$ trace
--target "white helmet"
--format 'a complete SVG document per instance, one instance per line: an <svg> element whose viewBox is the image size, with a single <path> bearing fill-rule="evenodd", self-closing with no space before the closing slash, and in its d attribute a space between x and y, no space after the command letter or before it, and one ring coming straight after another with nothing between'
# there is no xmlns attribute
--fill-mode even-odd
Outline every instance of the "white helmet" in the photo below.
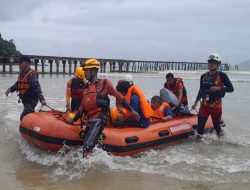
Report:
<svg viewBox="0 0 250 190"><path fill-rule="evenodd" d="M133 76L130 74L125 74L123 78L124 81L127 81L133 83Z"/></svg>
<svg viewBox="0 0 250 190"><path fill-rule="evenodd" d="M213 53L211 54L210 54L208 58L208 62L211 61L216 61L220 64L221 63L221 59L219 54L217 53Z"/></svg>

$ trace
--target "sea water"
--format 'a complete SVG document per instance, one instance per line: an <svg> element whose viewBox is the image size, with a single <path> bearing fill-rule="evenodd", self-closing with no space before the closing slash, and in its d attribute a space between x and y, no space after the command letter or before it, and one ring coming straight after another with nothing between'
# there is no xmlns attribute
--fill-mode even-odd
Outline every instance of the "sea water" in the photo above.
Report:
<svg viewBox="0 0 250 190"><path fill-rule="evenodd" d="M5 90L16 82L17 74L0 74L0 84L1 88L0 101L0 179L1 189L65 189L69 190L84 189L187 189L250 189L250 92L250 72L232 71L227 73L233 84L235 89L234 93L228 93L223 100L223 117L226 123L225 136L221 139L217 139L216 135L205 135L201 144L191 140L185 143L172 145L159 150L152 150L135 157L123 157L113 156L100 149L95 149L93 155L90 159L83 159L81 149L75 149L66 154L44 152L29 144L19 134L19 116L22 111L22 105L17 103L18 98L15 93L11 94L7 98L4 94ZM39 79L46 100L50 107L63 111L65 110L65 101L66 83L73 76L65 75L40 75ZM133 82L140 87L148 99L159 94L159 90L163 87L166 72L160 73L149 73L133 74ZM189 108L195 100L199 87L199 77L205 71L173 71L176 76L183 78L188 94ZM123 78L123 74L112 73L99 74L99 78L108 78L115 86L118 80ZM111 98L112 103L114 106L114 98ZM37 111L41 107L37 106Z"/></svg>

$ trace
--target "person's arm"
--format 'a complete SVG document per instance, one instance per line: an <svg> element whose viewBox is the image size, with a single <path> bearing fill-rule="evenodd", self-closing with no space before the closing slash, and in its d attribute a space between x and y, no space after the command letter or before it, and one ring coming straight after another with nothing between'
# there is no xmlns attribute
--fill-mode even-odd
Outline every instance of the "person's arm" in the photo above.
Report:
<svg viewBox="0 0 250 190"><path fill-rule="evenodd" d="M222 72L220 72L221 81L223 82L223 87L217 86L213 86L209 88L209 91L212 92L222 92L220 93L225 92L223 93L228 92L233 92L234 90L233 86L231 82L226 74Z"/></svg>
<svg viewBox="0 0 250 190"><path fill-rule="evenodd" d="M72 80L70 80L67 82L66 93L66 112L69 112L70 110L70 105L71 91Z"/></svg>
<svg viewBox="0 0 250 190"><path fill-rule="evenodd" d="M164 84L164 88L167 88L168 86L166 81Z"/></svg>
<svg viewBox="0 0 250 190"><path fill-rule="evenodd" d="M202 97L202 82L204 74L202 76L201 74L200 81L200 87L195 101L193 105L192 106L193 111L196 107L198 102L198 100L199 102Z"/></svg>
<svg viewBox="0 0 250 190"><path fill-rule="evenodd" d="M179 82L177 86L178 90L178 95L177 99L178 103L180 103L183 96L183 87L184 89L183 84L182 82Z"/></svg>
<svg viewBox="0 0 250 190"><path fill-rule="evenodd" d="M11 93L13 93L13 92L18 90L18 82L17 82L14 84L9 88Z"/></svg>
<svg viewBox="0 0 250 190"><path fill-rule="evenodd" d="M162 119L163 121L167 121L168 119L173 118L173 114L170 108L171 107L167 107L164 111L164 117Z"/></svg>
<svg viewBox="0 0 250 190"><path fill-rule="evenodd" d="M136 95L131 95L131 97L130 104L126 103L128 102L124 99L124 103L128 104L129 105L127 105L131 110L131 114L126 118L124 119L127 120L134 120L139 121L140 117L138 113L140 108L140 100L138 96Z"/></svg>
<svg viewBox="0 0 250 190"><path fill-rule="evenodd" d="M79 119L80 118L81 118L84 113L86 113L85 109L84 108L83 102L82 101L81 104L77 112L74 117L75 118L70 119L66 118L64 119L66 123L72 124L73 123ZM83 101L83 99L81 100Z"/></svg>
<svg viewBox="0 0 250 190"><path fill-rule="evenodd" d="M106 85L108 94L115 97L117 102L120 104L122 104L124 97L122 94L117 91L109 80L106 80Z"/></svg>
<svg viewBox="0 0 250 190"><path fill-rule="evenodd" d="M112 84L108 79L106 83L107 87L108 93L109 94L115 97L116 97L117 102L123 106L125 108L130 111L131 111L131 112L134 117L138 117L139 119L139 115L136 110L133 109L128 103L125 99L124 96L115 89Z"/></svg>
<svg viewBox="0 0 250 190"><path fill-rule="evenodd" d="M231 82L226 73L221 72L220 77L221 75L221 79L224 84L224 85L221 89L222 91L227 92L233 92L234 90L234 88Z"/></svg>
<svg viewBox="0 0 250 190"><path fill-rule="evenodd" d="M7 96L10 94L8 93L13 93L13 92L18 90L18 82L17 82L14 84L9 88L5 91L5 95Z"/></svg>

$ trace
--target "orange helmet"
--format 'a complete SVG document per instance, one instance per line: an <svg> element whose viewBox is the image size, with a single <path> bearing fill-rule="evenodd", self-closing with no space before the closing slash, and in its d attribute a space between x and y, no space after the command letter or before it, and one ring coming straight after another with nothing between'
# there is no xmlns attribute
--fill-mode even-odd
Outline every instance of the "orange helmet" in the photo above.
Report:
<svg viewBox="0 0 250 190"><path fill-rule="evenodd" d="M75 72L75 76L81 79L85 78L84 72L82 67L77 67Z"/></svg>
<svg viewBox="0 0 250 190"><path fill-rule="evenodd" d="M100 62L96 59L90 59L86 60L83 66L83 69L93 69L94 68L99 69L100 67Z"/></svg>

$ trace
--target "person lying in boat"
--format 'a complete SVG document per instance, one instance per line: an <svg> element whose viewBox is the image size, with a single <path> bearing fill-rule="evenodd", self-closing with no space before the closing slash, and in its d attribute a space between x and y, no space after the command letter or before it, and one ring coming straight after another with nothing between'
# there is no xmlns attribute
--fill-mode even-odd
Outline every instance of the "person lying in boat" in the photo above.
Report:
<svg viewBox="0 0 250 190"><path fill-rule="evenodd" d="M117 91L121 93L125 98L126 100L135 111L140 115L140 119L134 118L133 115L129 114L121 115L123 117L119 118L119 119L124 122L126 123L126 122L132 125L143 127L148 127L150 124L150 118L151 118L153 114L153 110L152 110L150 105L145 96L139 88L135 85L128 81L119 81L117 86L116 87Z"/></svg>
<svg viewBox="0 0 250 190"><path fill-rule="evenodd" d="M75 77L74 77L67 82L66 95L66 113L68 114L71 112L77 111L79 108L81 103L82 97L83 87L84 87L86 82L84 72L82 67L77 67L75 73Z"/></svg>
<svg viewBox="0 0 250 190"><path fill-rule="evenodd" d="M84 114L86 115L88 119L85 132L83 138L83 156L88 157L91 153L94 147L97 143L101 135L104 128L107 124L109 110L110 102L108 95L112 95L112 96L116 97L117 101L125 108L129 110L134 117L139 117L139 114L132 108L121 94L115 89L110 81L106 79L98 79L97 76L98 70L100 67L100 62L95 59L89 59L84 62L83 68L85 73L85 78L89 81L86 85L83 90L83 95L81 104L79 109L77 113L73 119L65 119L66 122L71 124L76 121Z"/></svg>
<svg viewBox="0 0 250 190"><path fill-rule="evenodd" d="M151 107L153 110L152 122L153 121L158 121L163 120L161 121L166 121L172 118L173 118L173 114L170 108L170 106L167 102L163 102L161 97L159 96L153 96L151 100Z"/></svg>

